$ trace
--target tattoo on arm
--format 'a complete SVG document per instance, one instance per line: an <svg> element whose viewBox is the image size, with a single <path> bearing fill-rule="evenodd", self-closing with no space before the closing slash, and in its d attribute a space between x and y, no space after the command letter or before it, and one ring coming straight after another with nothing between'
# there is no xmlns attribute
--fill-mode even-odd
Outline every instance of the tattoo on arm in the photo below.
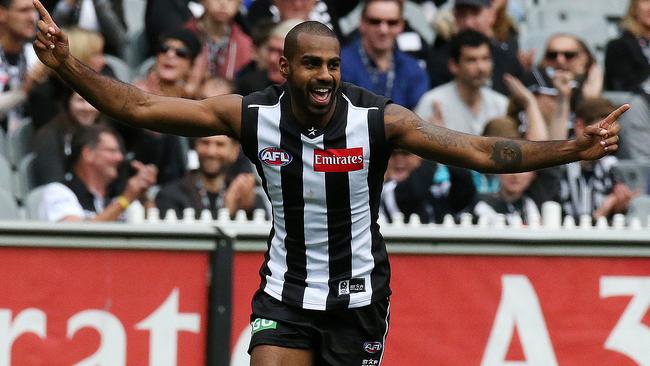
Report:
<svg viewBox="0 0 650 366"><path fill-rule="evenodd" d="M496 168L500 170L504 169L513 170L521 167L522 159L522 152L520 144L515 141L498 141L494 143L491 159L495 164Z"/></svg>

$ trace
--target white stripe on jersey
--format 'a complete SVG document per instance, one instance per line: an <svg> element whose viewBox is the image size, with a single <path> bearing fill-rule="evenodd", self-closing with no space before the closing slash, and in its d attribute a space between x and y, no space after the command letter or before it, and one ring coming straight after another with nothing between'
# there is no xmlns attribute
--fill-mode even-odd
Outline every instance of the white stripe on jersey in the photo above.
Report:
<svg viewBox="0 0 650 366"><path fill-rule="evenodd" d="M326 191L326 173L314 173L314 149L324 149L323 134L313 139L301 135L302 144L303 168L304 225L304 233L306 252L307 287L304 293L303 308L314 310L325 310L329 291L328 281L329 275L328 230L328 222L327 211L323 209L323 202L327 202Z"/></svg>
<svg viewBox="0 0 650 366"><path fill-rule="evenodd" d="M264 290L269 295L279 300L282 300L283 282L284 275L288 269L286 261L287 251L285 246L286 230L285 228L283 200L281 184L281 167L262 164L264 174L267 184L266 188L269 195L273 208L273 218L275 234L271 242L271 247L269 251L270 260L268 261L268 265L271 275L266 277L267 284ZM257 130L258 152L270 147L279 148L281 143L280 125L281 113L280 102L284 94L279 97L278 103L270 106L258 105L250 105L249 108L254 107L259 108L258 113L258 132Z"/></svg>
<svg viewBox="0 0 650 366"><path fill-rule="evenodd" d="M352 267L351 278L365 278L365 292L354 293L350 294L350 307L358 307L370 305L372 297L371 273L374 266L374 259L371 251L372 247L371 222L369 198L368 171L370 163L370 157L368 121L368 111L375 108L360 108L353 105L346 95L342 95L348 103L348 107L346 131L346 144L348 148L363 147L364 169L350 172L348 173L350 198L351 218L351 234Z"/></svg>

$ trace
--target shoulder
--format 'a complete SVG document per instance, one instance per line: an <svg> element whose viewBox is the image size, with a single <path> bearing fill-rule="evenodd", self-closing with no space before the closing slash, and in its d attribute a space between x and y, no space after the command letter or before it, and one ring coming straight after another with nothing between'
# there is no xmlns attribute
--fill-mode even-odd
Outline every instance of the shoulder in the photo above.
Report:
<svg viewBox="0 0 650 366"><path fill-rule="evenodd" d="M257 91L243 97L242 102L242 106L246 108L251 105L264 105L269 106L276 105L284 92L284 88L280 85L272 85L262 90Z"/></svg>
<svg viewBox="0 0 650 366"><path fill-rule="evenodd" d="M43 189L43 198L39 205L38 213L39 219L54 222L60 221L66 217L75 216L80 218L84 217L84 212L77 197L71 189L62 183L56 182L45 185Z"/></svg>
<svg viewBox="0 0 650 366"><path fill-rule="evenodd" d="M341 93L346 100L355 107L364 108L377 108L383 110L386 105L390 102L390 99L376 94L350 83L342 82L341 85Z"/></svg>

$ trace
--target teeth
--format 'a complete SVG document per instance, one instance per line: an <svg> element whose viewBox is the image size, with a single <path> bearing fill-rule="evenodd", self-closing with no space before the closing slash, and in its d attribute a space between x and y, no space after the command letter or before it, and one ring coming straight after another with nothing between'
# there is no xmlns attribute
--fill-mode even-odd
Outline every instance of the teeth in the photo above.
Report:
<svg viewBox="0 0 650 366"><path fill-rule="evenodd" d="M326 93L330 90L326 88L320 88L318 89L313 89L317 92L322 93Z"/></svg>

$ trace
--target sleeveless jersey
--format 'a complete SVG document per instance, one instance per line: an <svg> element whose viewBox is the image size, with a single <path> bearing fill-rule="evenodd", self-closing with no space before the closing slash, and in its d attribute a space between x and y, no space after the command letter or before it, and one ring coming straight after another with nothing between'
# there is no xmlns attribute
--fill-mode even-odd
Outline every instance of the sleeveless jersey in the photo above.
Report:
<svg viewBox="0 0 650 366"><path fill-rule="evenodd" d="M273 224L268 240L268 248L260 271L261 281L260 289L286 304L312 310L323 310L362 307L390 295L389 282L390 272L386 250L377 222L383 178L390 152L384 132L384 108L389 100L344 82L338 92L334 116L322 131L303 127L292 114L290 93L287 86L272 86L243 98L242 113L241 142L243 151L255 165L273 209Z"/></svg>

